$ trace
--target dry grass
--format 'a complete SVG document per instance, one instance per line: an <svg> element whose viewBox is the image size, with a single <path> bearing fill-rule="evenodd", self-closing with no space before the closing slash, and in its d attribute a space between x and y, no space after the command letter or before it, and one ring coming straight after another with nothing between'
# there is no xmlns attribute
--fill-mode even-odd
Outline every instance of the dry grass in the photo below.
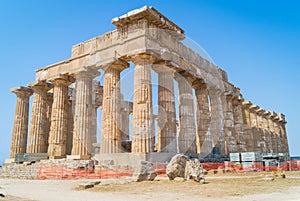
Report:
<svg viewBox="0 0 300 201"><path fill-rule="evenodd" d="M133 182L125 184L121 184L99 185L88 191L105 192L120 192L132 194L143 194L148 192L157 193L170 193L174 192L181 193L184 195L188 195L212 197L237 196L266 193L281 192L286 190L292 186L300 186L300 172L287 172L285 179L277 177L272 181L265 181L263 178L271 175L271 173L267 173L230 173L215 175L208 175L206 178L206 184L201 184L191 181L185 181L181 179L178 179L174 181L170 181L165 177L160 177L158 180L145 182Z"/></svg>

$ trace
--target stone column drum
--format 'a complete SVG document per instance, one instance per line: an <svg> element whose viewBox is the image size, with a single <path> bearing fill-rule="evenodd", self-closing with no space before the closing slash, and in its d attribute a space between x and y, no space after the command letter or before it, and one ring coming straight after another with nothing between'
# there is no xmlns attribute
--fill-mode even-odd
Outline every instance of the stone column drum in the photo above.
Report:
<svg viewBox="0 0 300 201"><path fill-rule="evenodd" d="M74 155L69 157L80 159L90 159L92 151L92 112L93 108L92 99L92 88L93 78L101 74L96 70L91 68L85 68L75 73L76 83L75 111L74 118L73 144L72 151L72 155Z"/></svg>
<svg viewBox="0 0 300 201"><path fill-rule="evenodd" d="M237 152L246 152L247 150L244 133L244 131L242 105L243 100L242 97L235 97L232 102L233 106L234 125L235 135L237 146Z"/></svg>
<svg viewBox="0 0 300 201"><path fill-rule="evenodd" d="M73 78L67 75L61 75L51 80L54 86L53 91L53 100L51 120L51 124L49 138L48 156L51 158L62 158L66 156L67 130L68 132L68 93L69 91L68 86L75 81Z"/></svg>
<svg viewBox="0 0 300 201"><path fill-rule="evenodd" d="M178 100L179 114L179 118L180 124L178 136L178 143L179 153L188 153L195 154L197 153L196 140L196 127L195 123L194 104L193 93L191 84L187 82L187 80L182 75L178 74L176 76L176 80L178 83L178 94L179 102Z"/></svg>
<svg viewBox="0 0 300 201"><path fill-rule="evenodd" d="M137 55L132 59L135 65L134 74L134 91L133 114L132 137L132 153L146 153L153 152L154 148L154 125L153 118L152 97L151 74L151 66L154 62L155 58L149 55Z"/></svg>
<svg viewBox="0 0 300 201"><path fill-rule="evenodd" d="M195 93L197 101L197 131L198 136L197 145L197 153L200 153L204 155L211 153L212 149L212 136L209 128L210 120L209 102L208 98L209 98L207 87L205 83L202 82L204 81L198 81L200 82L193 83L193 88L195 89Z"/></svg>
<svg viewBox="0 0 300 201"><path fill-rule="evenodd" d="M237 152L237 145L235 136L234 132L235 133L234 123L233 108L232 101L234 97L230 94L225 94L225 116L224 114L225 119L224 126L225 144L225 154L228 155L231 153Z"/></svg>
<svg viewBox="0 0 300 201"><path fill-rule="evenodd" d="M260 151L265 153L267 152L266 139L265 133L263 127L264 129L263 115L265 111L266 110L260 109L259 109L256 111L257 115L257 124L259 137Z"/></svg>
<svg viewBox="0 0 300 201"><path fill-rule="evenodd" d="M15 111L13 128L12 133L12 138L10 150L10 158L15 158L15 155L18 154L26 153L27 140L28 130L28 126L29 104L29 99L33 92L31 89L26 87L21 86L19 87L13 88L12 87L11 92L15 93L17 97Z"/></svg>
<svg viewBox="0 0 300 201"><path fill-rule="evenodd" d="M260 108L256 105L251 105L249 109L250 109L250 119L251 127L253 138L253 151L258 152L259 152L261 148L260 147L260 135L258 129L257 113L255 112Z"/></svg>
<svg viewBox="0 0 300 201"><path fill-rule="evenodd" d="M174 86L174 73L171 69L161 64L154 65L154 69L158 74L158 144L157 151L162 152L177 153L176 130L176 113L175 109Z"/></svg>
<svg viewBox="0 0 300 201"><path fill-rule="evenodd" d="M47 148L48 140L49 132L48 134L49 128L49 119L47 116L47 91L48 91L52 88L52 84L48 83L44 81L37 81L28 85L33 89L34 93L32 108L32 112L30 124L30 132L28 141L28 145L27 152L30 153L47 153Z"/></svg>
<svg viewBox="0 0 300 201"><path fill-rule="evenodd" d="M114 63L107 68L104 73L103 97L102 114L102 133L100 149L100 153L117 153L121 152L121 122L120 124L121 116L121 105L120 82L120 75L121 71L128 67L128 63L119 61Z"/></svg>
<svg viewBox="0 0 300 201"><path fill-rule="evenodd" d="M277 143L277 137L275 133L274 119L276 116L274 112L272 111L271 110L269 117L268 115L269 126L271 137L272 143L272 147L273 151L272 149L273 152L271 153L278 153L277 145L278 141Z"/></svg>
<svg viewBox="0 0 300 201"><path fill-rule="evenodd" d="M210 100L211 108L211 118L210 127L212 135L212 146L215 154L225 154L225 146L224 125L224 111L223 102L225 101L221 91L219 91L215 89L209 89Z"/></svg>
<svg viewBox="0 0 300 201"><path fill-rule="evenodd" d="M270 133L269 118L270 113L269 111L265 111L262 115L263 119L263 129L265 137L266 148L266 152L269 153L273 153L272 136L271 131Z"/></svg>
<svg viewBox="0 0 300 201"><path fill-rule="evenodd" d="M243 117L244 127L244 134L245 138L246 148L248 152L253 152L254 150L253 139L253 135L251 127L250 111L249 109L252 104L250 101L243 101L242 106Z"/></svg>

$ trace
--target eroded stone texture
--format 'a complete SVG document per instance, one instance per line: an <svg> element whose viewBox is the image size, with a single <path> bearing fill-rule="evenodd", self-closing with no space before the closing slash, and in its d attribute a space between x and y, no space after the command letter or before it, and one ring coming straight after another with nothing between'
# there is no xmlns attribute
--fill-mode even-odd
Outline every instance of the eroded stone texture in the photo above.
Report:
<svg viewBox="0 0 300 201"><path fill-rule="evenodd" d="M256 105L251 105L249 109L250 109L250 120L251 124L250 124L252 132L253 142L253 151L258 152L262 151L261 150L260 143L259 138L260 140L260 136L258 128L257 114L256 111L260 108Z"/></svg>
<svg viewBox="0 0 300 201"><path fill-rule="evenodd" d="M260 144L260 151L266 153L267 151L266 138L264 130L263 113L264 115L265 110L264 110L260 108L261 109L256 110L257 116L257 123L259 139L258 143Z"/></svg>
<svg viewBox="0 0 300 201"><path fill-rule="evenodd" d="M229 153L233 153L237 152L237 145L235 135L234 120L233 111L233 107L232 103L233 97L232 95L225 94L225 104L224 108L225 112L224 132L225 136L225 154L228 155Z"/></svg>
<svg viewBox="0 0 300 201"><path fill-rule="evenodd" d="M32 112L30 124L30 132L29 136L28 143L27 153L47 153L47 149L48 139L49 133L47 133L49 130L49 120L47 117L47 91L49 91L52 87L52 85L44 81L37 81L28 85L33 89L34 93L32 108Z"/></svg>
<svg viewBox="0 0 300 201"><path fill-rule="evenodd" d="M106 69L104 73L104 82L103 95L102 118L102 135L100 149L100 153L116 153L121 152L121 132L120 128L121 122L120 124L121 118L121 105L120 82L120 74L122 70L128 67L128 63L124 62L118 62L113 64Z"/></svg>
<svg viewBox="0 0 300 201"><path fill-rule="evenodd" d="M202 82L193 84L194 90L195 88L195 92L197 103L197 129L198 133L197 148L197 153L200 153L204 155L211 153L212 149L212 136L209 128L210 122L209 99L209 96L206 84Z"/></svg>
<svg viewBox="0 0 300 201"><path fill-rule="evenodd" d="M275 113L271 111L269 117L268 115L269 126L271 138L272 144L272 149L271 153L277 153L278 149L277 145L278 141L277 143L277 137L275 133L274 118L276 117Z"/></svg>
<svg viewBox="0 0 300 201"><path fill-rule="evenodd" d="M247 151L250 152L254 150L253 135L251 127L250 109L250 107L252 104L252 103L248 101L244 101L242 104L243 119L244 125L244 134L245 138L246 146Z"/></svg>
<svg viewBox="0 0 300 201"><path fill-rule="evenodd" d="M213 89L209 89L210 98L211 110L211 122L210 127L212 134L212 146L216 152L217 149L219 153L224 154L225 154L225 145L224 126L224 111L223 102L225 101L223 96L222 98L222 92Z"/></svg>
<svg viewBox="0 0 300 201"><path fill-rule="evenodd" d="M67 75L61 75L55 79L51 80L54 86L53 91L53 102L52 107L51 124L49 137L49 141L48 154L51 159L51 157L58 158L62 158L66 156L66 148L68 129L68 95L69 91L68 86L75 81L73 78Z"/></svg>
<svg viewBox="0 0 300 201"><path fill-rule="evenodd" d="M196 128L195 121L193 93L191 84L181 75L177 74L175 79L178 83L178 95L179 119L180 123L178 137L178 143L179 153L189 153L193 154L197 153L196 140Z"/></svg>
<svg viewBox="0 0 300 201"><path fill-rule="evenodd" d="M263 118L263 129L265 137L266 149L267 152L269 153L273 153L272 136L271 131L270 133L269 118L268 120L270 113L269 111L265 111L262 116Z"/></svg>
<svg viewBox="0 0 300 201"><path fill-rule="evenodd" d="M133 114L132 137L132 153L146 153L153 152L154 148L154 129L152 101L151 69L151 65L154 61L153 57L149 55L137 55L133 60L135 65L134 76L134 91Z"/></svg>
<svg viewBox="0 0 300 201"><path fill-rule="evenodd" d="M11 147L10 150L10 158L14 158L16 154L19 154L26 153L27 140L28 130L28 126L29 104L29 99L33 92L30 88L24 87L20 86L22 87L11 88L11 92L15 93L17 97L15 111L14 121L12 133Z"/></svg>
<svg viewBox="0 0 300 201"><path fill-rule="evenodd" d="M244 133L243 115L242 108L242 101L243 101L242 97L238 97L233 99L233 108L234 122L235 136L237 144L237 152L246 152L247 150Z"/></svg>
<svg viewBox="0 0 300 201"><path fill-rule="evenodd" d="M72 151L72 155L77 156L82 159L86 158L90 158L92 151L92 112L93 108L92 99L92 88L93 78L100 75L98 71L91 69L83 69L75 74L76 82L76 95L74 121L73 144Z"/></svg>
<svg viewBox="0 0 300 201"><path fill-rule="evenodd" d="M174 73L171 69L167 67L162 64L158 64L154 66L154 70L158 73L158 144L157 151L162 152L177 153L176 127L176 112L175 108L174 87Z"/></svg>

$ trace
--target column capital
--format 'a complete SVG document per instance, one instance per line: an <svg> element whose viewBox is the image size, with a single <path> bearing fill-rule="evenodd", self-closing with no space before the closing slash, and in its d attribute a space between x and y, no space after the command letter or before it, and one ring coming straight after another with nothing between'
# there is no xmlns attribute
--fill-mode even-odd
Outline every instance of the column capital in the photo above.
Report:
<svg viewBox="0 0 300 201"><path fill-rule="evenodd" d="M79 71L75 72L74 77L77 78L94 78L98 76L100 76L100 72L97 70L99 69L91 68L84 67L84 68L79 69Z"/></svg>
<svg viewBox="0 0 300 201"><path fill-rule="evenodd" d="M256 105L251 105L249 108L251 112L257 113L256 112L260 107Z"/></svg>
<svg viewBox="0 0 300 201"><path fill-rule="evenodd" d="M66 74L60 74L52 78L50 79L52 80L48 80L54 84L60 84L69 85L75 82L75 79L73 77Z"/></svg>
<svg viewBox="0 0 300 201"><path fill-rule="evenodd" d="M207 86L205 82L203 81L205 80L199 79L195 80L192 84L192 86L195 90L198 89L207 89Z"/></svg>
<svg viewBox="0 0 300 201"><path fill-rule="evenodd" d="M249 101L244 101L243 100L242 105L244 108L249 108L250 110L250 106L253 104Z"/></svg>
<svg viewBox="0 0 300 201"><path fill-rule="evenodd" d="M131 57L132 62L136 65L142 63L147 62L147 64L153 64L157 59L157 58L150 54L136 54L138 55L133 55L135 56Z"/></svg>
<svg viewBox="0 0 300 201"><path fill-rule="evenodd" d="M233 106L241 105L244 100L241 96L237 96L239 97L234 96L232 102Z"/></svg>
<svg viewBox="0 0 300 201"><path fill-rule="evenodd" d="M32 95L33 94L33 90L31 88L22 86L18 86L18 87L11 88L10 90L11 92L16 94L17 96L21 95L28 96L28 97Z"/></svg>
<svg viewBox="0 0 300 201"><path fill-rule="evenodd" d="M125 61L119 59L119 60L116 61L112 63L105 68L104 69L105 72L106 70L112 68L120 71L120 72L129 67L129 63L128 63Z"/></svg>
<svg viewBox="0 0 300 201"><path fill-rule="evenodd" d="M261 116L263 116L263 115L265 111L264 109L260 108L256 110L256 113Z"/></svg>
<svg viewBox="0 0 300 201"><path fill-rule="evenodd" d="M32 90L33 88L33 91L37 90L48 91L52 88L53 88L53 84L49 83L49 82L37 80L38 81L35 81L31 83L28 84L28 85Z"/></svg>

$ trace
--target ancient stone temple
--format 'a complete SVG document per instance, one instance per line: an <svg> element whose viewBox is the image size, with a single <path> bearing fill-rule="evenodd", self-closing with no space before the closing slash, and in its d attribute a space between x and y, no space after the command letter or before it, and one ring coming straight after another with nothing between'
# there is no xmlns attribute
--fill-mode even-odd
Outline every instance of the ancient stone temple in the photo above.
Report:
<svg viewBox="0 0 300 201"><path fill-rule="evenodd" d="M243 152L289 153L286 129L286 122L283 114L265 110L249 101L244 100L239 88L230 83L226 72L204 57L184 44L185 34L182 29L152 7L146 6L113 19L112 22L117 29L78 44L72 47L72 54L69 59L47 66L36 71L36 80L26 86L22 86L10 89L17 97L10 155L12 159L18 154L27 154L46 153L50 159L68 158L73 159L89 159L95 156L99 158L121 154L143 155L152 153L172 156L178 153L184 153L196 156L207 156L213 152L226 156L230 153ZM122 82L121 72L131 67L134 69L134 80L133 101L126 100L120 86L129 84ZM153 85L153 73L157 76L158 93L154 94ZM100 70L103 74L104 80L101 84L95 79L100 76ZM158 111L155 115L153 100L157 100ZM101 111L101 128L97 124L97 120ZM31 95L33 99L31 105L31 114L29 114L30 100ZM101 131L98 137L97 130ZM95 151L96 146L99 151Z"/></svg>

